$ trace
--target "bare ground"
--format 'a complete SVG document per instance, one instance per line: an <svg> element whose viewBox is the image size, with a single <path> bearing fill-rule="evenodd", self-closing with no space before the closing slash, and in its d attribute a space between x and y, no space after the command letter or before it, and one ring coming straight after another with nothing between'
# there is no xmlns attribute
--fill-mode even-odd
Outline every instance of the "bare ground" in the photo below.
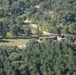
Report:
<svg viewBox="0 0 76 75"><path fill-rule="evenodd" d="M24 23L30 23L30 24L32 27L37 28L37 25L32 23L32 21L26 20L25 19ZM43 31L43 34L46 35L50 35L50 33L45 31Z"/></svg>

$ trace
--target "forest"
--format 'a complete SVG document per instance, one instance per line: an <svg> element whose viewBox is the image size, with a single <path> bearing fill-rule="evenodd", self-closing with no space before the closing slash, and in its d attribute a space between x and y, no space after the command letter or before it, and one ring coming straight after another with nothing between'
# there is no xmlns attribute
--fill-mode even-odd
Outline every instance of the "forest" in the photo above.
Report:
<svg viewBox="0 0 76 75"><path fill-rule="evenodd" d="M74 36L76 33L76 0L65 0L67 1L61 0L57 0L59 1L53 0L46 0L48 1L44 0L0 0L0 35L1 33L0 38L10 38L9 36L11 36L11 38L15 38L16 37L20 35L21 34L25 34L27 36L31 35L31 30L29 26L24 23L24 20L29 19L33 21L35 23L43 30L47 31L51 33L58 34L73 34L74 38L76 36Z"/></svg>
<svg viewBox="0 0 76 75"><path fill-rule="evenodd" d="M0 0L0 43L4 43L1 41L9 39L15 39L17 40L22 39L26 40L26 39L30 40L26 43L26 47L21 49L16 45L17 46L12 46L0 45L0 75L76 75L76 0ZM45 31L51 34L61 36L62 34L67 38L60 41L56 40L51 40L47 38L45 38L41 41L43 42L38 42L37 39L42 36L43 37L42 31ZM35 24L37 27L37 29L33 28L30 23ZM31 21L27 23L23 22L26 21L26 20ZM9 41L4 41L5 44L6 42L8 43Z"/></svg>
<svg viewBox="0 0 76 75"><path fill-rule="evenodd" d="M76 75L76 47L75 47L76 45L73 45L72 42L71 42L67 40L63 41L65 40L59 41L61 42L57 41L51 41L48 39L49 40L44 39L42 43L37 42L36 40L31 40L27 43L27 47L23 49L22 50L17 47L18 46L13 47L1 46L0 49L0 75Z"/></svg>

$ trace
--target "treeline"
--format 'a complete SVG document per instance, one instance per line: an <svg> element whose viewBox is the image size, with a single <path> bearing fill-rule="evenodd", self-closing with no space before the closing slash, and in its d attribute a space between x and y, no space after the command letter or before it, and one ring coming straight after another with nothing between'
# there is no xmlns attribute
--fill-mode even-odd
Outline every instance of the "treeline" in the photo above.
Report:
<svg viewBox="0 0 76 75"><path fill-rule="evenodd" d="M21 34L24 34L28 36L31 34L31 30L29 26L27 26L23 27L24 21L26 18L26 16L25 15L21 16L24 12L25 10L30 8L31 6L31 2L30 2L26 0L10 0L12 1L8 0L0 0L0 28L1 32L0 30L1 35L0 33L0 38L7 38L5 37L9 38L12 37L10 38L15 38L17 36ZM10 33L8 36L9 31ZM8 28L8 32L7 30Z"/></svg>
<svg viewBox="0 0 76 75"><path fill-rule="evenodd" d="M75 45L74 45L70 42L66 40L64 41L51 41L48 39L49 40L44 40L42 41L44 42L40 43L35 40L30 40L27 44L26 48L22 49L17 48L19 47L14 47L0 46L0 75L76 75L76 50Z"/></svg>
<svg viewBox="0 0 76 75"><path fill-rule="evenodd" d="M47 31L51 33L64 34L76 34L76 0L65 0L67 1L61 0L46 0L48 1L44 0L0 0L0 21L4 23L4 27L6 30L7 25L11 30L11 27L16 25L17 28L17 26L21 28L21 26L26 25L22 22L25 22L23 21L27 19L25 18L28 18L32 20L39 25L39 27L43 30ZM22 29L25 29L26 27L24 28L23 26ZM23 30L21 31L23 34Z"/></svg>

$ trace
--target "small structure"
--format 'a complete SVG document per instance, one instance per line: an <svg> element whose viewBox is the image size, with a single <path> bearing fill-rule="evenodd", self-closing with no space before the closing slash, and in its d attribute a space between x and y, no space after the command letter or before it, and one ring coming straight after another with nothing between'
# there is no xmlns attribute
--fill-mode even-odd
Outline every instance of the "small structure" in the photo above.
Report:
<svg viewBox="0 0 76 75"><path fill-rule="evenodd" d="M62 36L57 36L57 40L60 41L63 39L64 39L64 35L60 35Z"/></svg>
<svg viewBox="0 0 76 75"><path fill-rule="evenodd" d="M57 36L50 36L50 39L53 40L57 40Z"/></svg>
<svg viewBox="0 0 76 75"><path fill-rule="evenodd" d="M63 38L64 40L64 35L60 36L56 36L44 37L39 37L38 41L41 42L42 42L43 38L44 39L56 40L61 41Z"/></svg>
<svg viewBox="0 0 76 75"><path fill-rule="evenodd" d="M38 41L41 42L42 42L43 39L48 39L53 40L57 40L57 37L56 36L52 36L50 37L39 37Z"/></svg>
<svg viewBox="0 0 76 75"><path fill-rule="evenodd" d="M44 40L40 37L39 40L40 41Z"/></svg>

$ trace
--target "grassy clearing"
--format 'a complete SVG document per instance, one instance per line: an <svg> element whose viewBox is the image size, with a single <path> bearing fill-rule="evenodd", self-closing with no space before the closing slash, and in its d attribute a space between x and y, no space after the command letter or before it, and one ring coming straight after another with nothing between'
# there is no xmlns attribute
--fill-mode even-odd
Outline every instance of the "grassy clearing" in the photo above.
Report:
<svg viewBox="0 0 76 75"><path fill-rule="evenodd" d="M25 44L30 40L28 39L2 39L4 40L0 40L0 47L1 45L12 46L17 46Z"/></svg>
<svg viewBox="0 0 76 75"><path fill-rule="evenodd" d="M30 25L29 25L31 29L33 34L36 34L36 28L35 28Z"/></svg>

